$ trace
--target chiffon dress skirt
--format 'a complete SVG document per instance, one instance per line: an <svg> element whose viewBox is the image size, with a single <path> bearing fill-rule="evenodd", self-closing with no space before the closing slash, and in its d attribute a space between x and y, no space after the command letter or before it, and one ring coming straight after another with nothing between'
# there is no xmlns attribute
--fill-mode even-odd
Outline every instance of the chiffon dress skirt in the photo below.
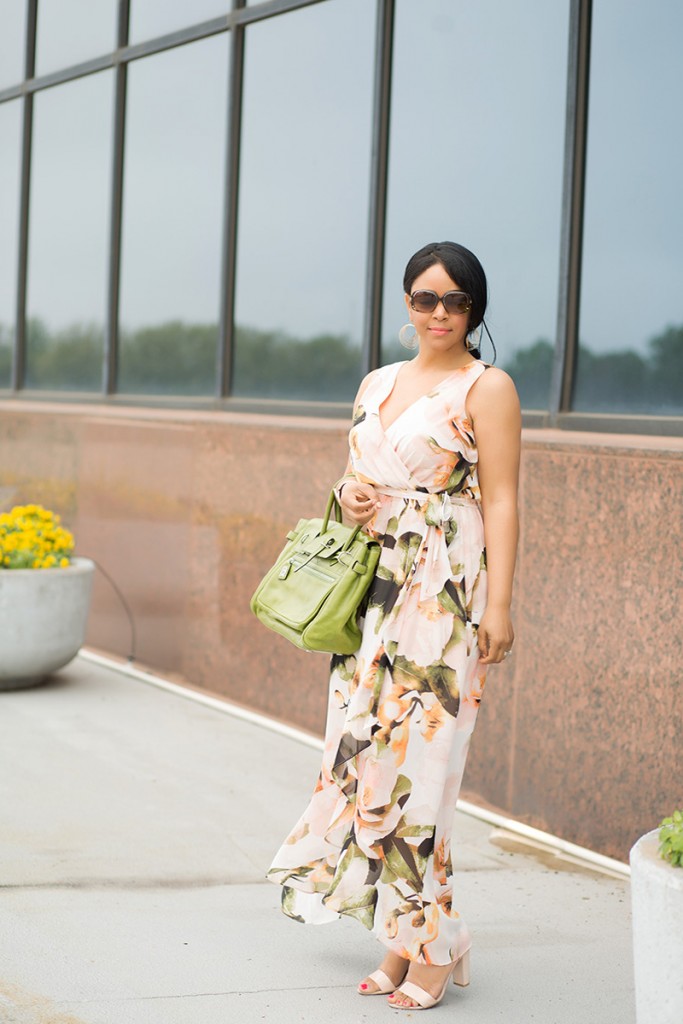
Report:
<svg viewBox="0 0 683 1024"><path fill-rule="evenodd" d="M485 667L479 662L476 632L486 601L486 570L475 439L465 410L468 391L488 365L477 360L447 376L431 393L417 400L385 430L379 414L403 362L375 370L355 411L350 437L351 465L358 481L371 483L380 493L381 506L365 530L383 544L379 567L364 610L362 647L352 656L333 656L323 766L309 805L275 857L267 877L281 886L284 913L301 922L322 923L347 915L356 918L397 955L420 963L445 965L459 958L470 946L469 930L453 905L450 842L456 803L485 680Z"/></svg>

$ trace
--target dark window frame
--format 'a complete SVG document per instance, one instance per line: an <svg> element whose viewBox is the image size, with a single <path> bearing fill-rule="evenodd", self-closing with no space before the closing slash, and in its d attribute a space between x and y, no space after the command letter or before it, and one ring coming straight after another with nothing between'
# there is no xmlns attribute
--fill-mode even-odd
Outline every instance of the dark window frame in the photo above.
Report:
<svg viewBox="0 0 683 1024"><path fill-rule="evenodd" d="M35 78L35 52L38 0L28 0L27 9L24 81L0 91L0 103L17 98L23 103L15 340L10 389L0 389L0 398L186 408L223 409L249 412L337 417L348 417L349 404L237 398L231 395L234 355L235 274L245 28L251 24L327 0L269 0L247 7L244 0L234 0L228 14L133 45L128 44L130 0L119 0L117 48L109 54ZM230 33L229 110L226 137L227 152L224 195L219 334L215 397L131 396L117 393L121 236L127 73L129 62L220 33ZM26 303L33 97L38 91L112 67L116 77L107 313L101 393L33 391L25 388L26 342ZM578 413L571 410L577 358L588 117L592 0L570 0L566 114L560 243L560 271L555 349L547 410L524 410L525 426L614 433L683 435L683 417ZM375 69L364 324L363 368L366 373L380 364L382 291L385 241L392 56L396 0L376 0Z"/></svg>

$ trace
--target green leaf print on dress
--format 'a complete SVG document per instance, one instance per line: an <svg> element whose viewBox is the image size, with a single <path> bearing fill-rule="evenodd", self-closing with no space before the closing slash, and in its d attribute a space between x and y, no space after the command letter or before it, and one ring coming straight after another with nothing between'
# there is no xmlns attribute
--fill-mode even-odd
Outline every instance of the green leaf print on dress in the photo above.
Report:
<svg viewBox="0 0 683 1024"><path fill-rule="evenodd" d="M377 897L377 890L374 884L377 873L376 869L356 843L350 840L345 846L340 856L334 881L327 893L324 901L327 907L337 912L354 917L368 928L372 928Z"/></svg>
<svg viewBox="0 0 683 1024"><path fill-rule="evenodd" d="M451 452L439 446L434 438L430 438L429 442L433 451L444 460L449 467L449 472L443 484L443 491L451 495L460 493L467 482L471 468L464 455Z"/></svg>
<svg viewBox="0 0 683 1024"><path fill-rule="evenodd" d="M286 885L283 885L281 906L284 913L292 919L301 923L306 923L304 917L298 914L295 909L296 897L296 890Z"/></svg>
<svg viewBox="0 0 683 1024"><path fill-rule="evenodd" d="M439 605L447 611L454 615L453 633L458 635L458 640L462 639L462 634L458 629L458 622L464 627L467 620L467 602L465 585L463 580L452 579L447 581L443 589L438 596Z"/></svg>
<svg viewBox="0 0 683 1024"><path fill-rule="evenodd" d="M470 947L469 931L454 907L450 842L455 807L485 679L476 644L476 628L486 604L486 571L475 440L466 410L467 393L487 366L474 360L406 410L385 432L378 413L404 363L383 367L371 375L349 435L351 467L359 480L376 486L380 505L365 530L381 542L381 557L364 612L361 647L353 656L332 658L328 715L321 775L304 814L274 858L268 878L287 887L282 910L299 920L321 923L342 914L356 918L397 955L422 963L449 964Z"/></svg>
<svg viewBox="0 0 683 1024"><path fill-rule="evenodd" d="M398 655L394 660L392 668L392 676L396 681L421 693L432 692L438 699L440 703L450 715L456 716L459 708L459 694L456 671L442 662L433 664L427 667L419 666Z"/></svg>

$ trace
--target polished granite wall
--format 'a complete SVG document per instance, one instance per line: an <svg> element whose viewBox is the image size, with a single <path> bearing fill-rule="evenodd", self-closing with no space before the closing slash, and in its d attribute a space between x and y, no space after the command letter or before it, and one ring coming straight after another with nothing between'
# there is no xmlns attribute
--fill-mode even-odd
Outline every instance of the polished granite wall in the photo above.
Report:
<svg viewBox="0 0 683 1024"><path fill-rule="evenodd" d="M531 430L525 433L520 502L522 533L515 599L516 645L509 663L490 672L462 794L571 840L625 860L631 843L683 801L679 764L683 717L681 612L683 475L683 440ZM347 426L337 421L241 414L6 401L0 404L0 509L30 500L57 508L77 536L77 553L94 557L122 589L135 615L138 661L319 734L324 724L327 658L303 653L261 628L248 609L250 595L298 516L321 514L329 484L344 471ZM128 655L131 641L127 619L110 585L98 576L87 642L106 651Z"/></svg>

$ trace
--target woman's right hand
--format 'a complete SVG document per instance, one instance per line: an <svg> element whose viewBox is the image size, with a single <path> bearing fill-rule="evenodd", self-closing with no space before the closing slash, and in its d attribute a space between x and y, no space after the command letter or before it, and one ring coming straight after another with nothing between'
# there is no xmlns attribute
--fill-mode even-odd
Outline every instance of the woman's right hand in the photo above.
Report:
<svg viewBox="0 0 683 1024"><path fill-rule="evenodd" d="M372 485L358 482L354 480L345 481L341 490L340 501L344 515L347 519L356 524L363 526L371 520L381 504L377 493Z"/></svg>

